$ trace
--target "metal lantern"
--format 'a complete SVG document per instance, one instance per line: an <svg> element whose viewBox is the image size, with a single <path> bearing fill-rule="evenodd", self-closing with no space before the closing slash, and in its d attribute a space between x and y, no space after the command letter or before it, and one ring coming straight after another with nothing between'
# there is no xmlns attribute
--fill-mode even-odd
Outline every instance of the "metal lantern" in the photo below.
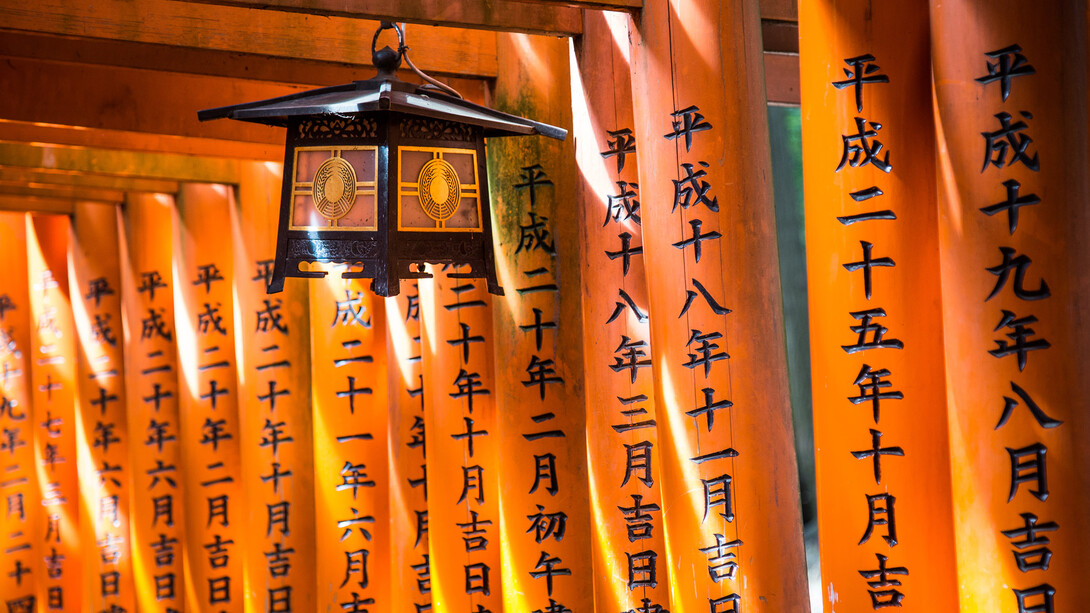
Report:
<svg viewBox="0 0 1090 613"><path fill-rule="evenodd" d="M229 118L287 128L284 175L274 269L267 292L283 291L285 277L324 277L325 272L299 270L301 262L343 263L359 269L342 272L342 278L372 278L372 290L380 296L398 295L401 278L425 278L424 263L467 264L471 270L450 276L486 279L489 292L502 295L495 272L485 156L485 137L539 134L563 140L567 131L464 101L454 90L421 73L407 57L402 30L394 24L383 23L372 40L373 62L379 74L368 80L261 101L200 111L199 120ZM421 86L402 81L395 74L403 59L429 83ZM399 49L374 50L380 31L392 28L398 33Z"/></svg>

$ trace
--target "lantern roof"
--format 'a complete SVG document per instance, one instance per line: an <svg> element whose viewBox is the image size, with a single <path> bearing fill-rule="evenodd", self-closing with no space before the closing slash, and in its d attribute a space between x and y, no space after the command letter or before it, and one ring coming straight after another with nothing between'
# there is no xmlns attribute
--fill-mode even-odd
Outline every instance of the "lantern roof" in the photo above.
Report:
<svg viewBox="0 0 1090 613"><path fill-rule="evenodd" d="M281 97L199 111L198 117L201 121L226 118L284 127L290 118L355 115L365 113L389 111L480 126L486 137L496 136L541 135L560 140L566 139L567 130L475 104L444 93L437 89L406 82L383 70L374 78L342 85L321 88Z"/></svg>

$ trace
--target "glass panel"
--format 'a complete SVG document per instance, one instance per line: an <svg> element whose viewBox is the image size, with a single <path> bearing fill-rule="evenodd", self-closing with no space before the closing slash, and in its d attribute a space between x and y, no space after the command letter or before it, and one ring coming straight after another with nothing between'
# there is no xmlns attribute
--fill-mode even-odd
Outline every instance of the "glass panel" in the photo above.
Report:
<svg viewBox="0 0 1090 613"><path fill-rule="evenodd" d="M358 182L372 182L376 181L376 152L373 148L369 150L341 150L341 156L354 168Z"/></svg>
<svg viewBox="0 0 1090 613"><path fill-rule="evenodd" d="M416 183L421 169L425 163L431 160L434 156L430 151L415 151L407 150L403 148L400 152L401 164L401 181L409 183Z"/></svg>
<svg viewBox="0 0 1090 613"><path fill-rule="evenodd" d="M330 157L330 151L317 151L297 150L295 172L296 182L312 182L317 169L324 160Z"/></svg>
<svg viewBox="0 0 1090 613"><path fill-rule="evenodd" d="M337 221L337 226L346 227L374 227L377 225L376 218L376 211L375 196L370 194L363 194L357 193L353 206L346 214Z"/></svg>
<svg viewBox="0 0 1090 613"><path fill-rule="evenodd" d="M459 206L452 217L447 220L445 224L446 228L455 228L480 229L478 206L478 200L474 197L465 197L463 196L460 201Z"/></svg>
<svg viewBox="0 0 1090 613"><path fill-rule="evenodd" d="M436 222L428 216L423 210L420 204L419 198L415 196L405 195L401 197L401 213L400 226L405 228L434 230L436 227Z"/></svg>
<svg viewBox="0 0 1090 613"><path fill-rule="evenodd" d="M329 226L328 220L314 207L312 197L308 195L297 195L294 199L293 203L292 226L302 227L315 226Z"/></svg>
<svg viewBox="0 0 1090 613"><path fill-rule="evenodd" d="M444 153L442 158L452 165L457 173L461 184L466 185L471 185L475 183L476 171L473 155L462 153Z"/></svg>

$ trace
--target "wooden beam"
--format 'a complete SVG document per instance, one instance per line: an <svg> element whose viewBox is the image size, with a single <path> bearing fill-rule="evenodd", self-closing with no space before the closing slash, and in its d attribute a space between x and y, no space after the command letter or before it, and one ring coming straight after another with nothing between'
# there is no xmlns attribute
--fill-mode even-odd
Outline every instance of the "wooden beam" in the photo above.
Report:
<svg viewBox="0 0 1090 613"><path fill-rule="evenodd" d="M69 171L132 177L156 178L177 181L233 184L237 182L242 161L234 159L199 157L187 155L122 151L82 147L70 147L29 143L0 141L0 165L34 169Z"/></svg>
<svg viewBox="0 0 1090 613"><path fill-rule="evenodd" d="M0 194L0 211L58 213L71 215L74 208L74 201L66 199L44 198L25 197Z"/></svg>
<svg viewBox="0 0 1090 613"><path fill-rule="evenodd" d="M0 166L0 182L7 183L36 184L57 187L88 188L110 190L119 190L125 192L176 193L178 188L178 182L165 180L92 174L66 171L32 169Z"/></svg>
<svg viewBox="0 0 1090 613"><path fill-rule="evenodd" d="M242 141L284 146L284 129L256 124L232 121L198 122L197 110L274 97L305 91L305 87L225 78L96 65L76 64L15 58L0 58L0 80L13 95L0 96L0 119L162 134L178 136Z"/></svg>
<svg viewBox="0 0 1090 613"><path fill-rule="evenodd" d="M567 7L596 10L611 11L636 12L643 8L643 0L513 0L516 2L522 2L545 5L555 7Z"/></svg>
<svg viewBox="0 0 1090 613"><path fill-rule="evenodd" d="M209 8L205 5L167 0L98 0L90 4L81 0L42 0L29 4L15 0L0 0L0 22L5 30L158 45L164 48L143 47L141 51L150 53L157 58L179 53L177 61L207 58L167 48L176 47L361 66L370 66L370 43L378 23L372 21L230 7ZM410 25L406 27L406 39L412 50L412 58L422 70L451 75L494 77L496 72L495 34L483 31ZM192 72L202 71L198 66Z"/></svg>
<svg viewBox="0 0 1090 613"><path fill-rule="evenodd" d="M124 191L81 187L49 185L47 184L0 181L0 195L27 196L52 199L84 200L102 202L120 203L124 201Z"/></svg>
<svg viewBox="0 0 1090 613"><path fill-rule="evenodd" d="M369 0L365 3L351 3L344 0L179 0L179 2L212 4L223 7L240 7L250 9L269 9L315 15L402 22L424 25L490 30L560 36L579 35L582 30L582 19L578 9L559 6L537 6L503 0L463 0L456 2L445 0ZM369 34L366 39L369 50L371 38ZM412 46L412 40L406 40Z"/></svg>
<svg viewBox="0 0 1090 613"><path fill-rule="evenodd" d="M86 147L152 153L165 153L222 158L236 158L265 161L283 162L283 145L230 141L218 139L175 136L124 131L76 127L63 125L8 121L0 119L0 141L34 143L59 146Z"/></svg>
<svg viewBox="0 0 1090 613"><path fill-rule="evenodd" d="M797 22L798 20L798 0L761 0L760 5L760 13L762 19Z"/></svg>
<svg viewBox="0 0 1090 613"><path fill-rule="evenodd" d="M82 38L0 29L0 56L124 67L187 74L196 74L249 80L302 85L310 87L335 85L368 78L375 74L375 69L367 64L300 59L116 40ZM495 77L495 54L487 55L487 50L481 50L477 59L487 59L492 69L469 65L462 77L432 71L433 76L463 92L484 89L488 80ZM403 80L418 82L418 77L408 69L397 72ZM418 50L414 45L411 55L419 65ZM482 33L491 38L493 33Z"/></svg>
<svg viewBox="0 0 1090 613"><path fill-rule="evenodd" d="M800 84L799 55L764 52L766 96L769 104L789 106L798 106L800 102Z"/></svg>
<svg viewBox="0 0 1090 613"><path fill-rule="evenodd" d="M765 52L774 52L799 54L799 35L797 22L769 20L761 20L763 48Z"/></svg>

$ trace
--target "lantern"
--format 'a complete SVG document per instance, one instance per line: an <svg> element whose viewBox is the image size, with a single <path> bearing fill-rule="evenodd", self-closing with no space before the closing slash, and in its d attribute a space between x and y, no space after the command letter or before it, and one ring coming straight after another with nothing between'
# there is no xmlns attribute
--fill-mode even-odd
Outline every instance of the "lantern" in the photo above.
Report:
<svg viewBox="0 0 1090 613"><path fill-rule="evenodd" d="M485 156L485 137L539 134L563 140L566 130L466 102L452 89L421 73L408 58L401 28L384 21L372 40L372 60L379 73L371 79L267 100L199 111L199 120L226 118L287 127L284 173L274 270L267 289L270 294L282 291L286 277L324 277L325 272L298 269L302 262L341 263L357 269L342 273L342 278L372 278L372 291L381 296L398 295L401 278L427 278L424 263L468 265L470 269L450 276L486 279L489 292L502 296L495 272ZM395 73L403 58L429 83L421 86L400 80ZM380 31L393 28L398 33L399 49L375 49Z"/></svg>

